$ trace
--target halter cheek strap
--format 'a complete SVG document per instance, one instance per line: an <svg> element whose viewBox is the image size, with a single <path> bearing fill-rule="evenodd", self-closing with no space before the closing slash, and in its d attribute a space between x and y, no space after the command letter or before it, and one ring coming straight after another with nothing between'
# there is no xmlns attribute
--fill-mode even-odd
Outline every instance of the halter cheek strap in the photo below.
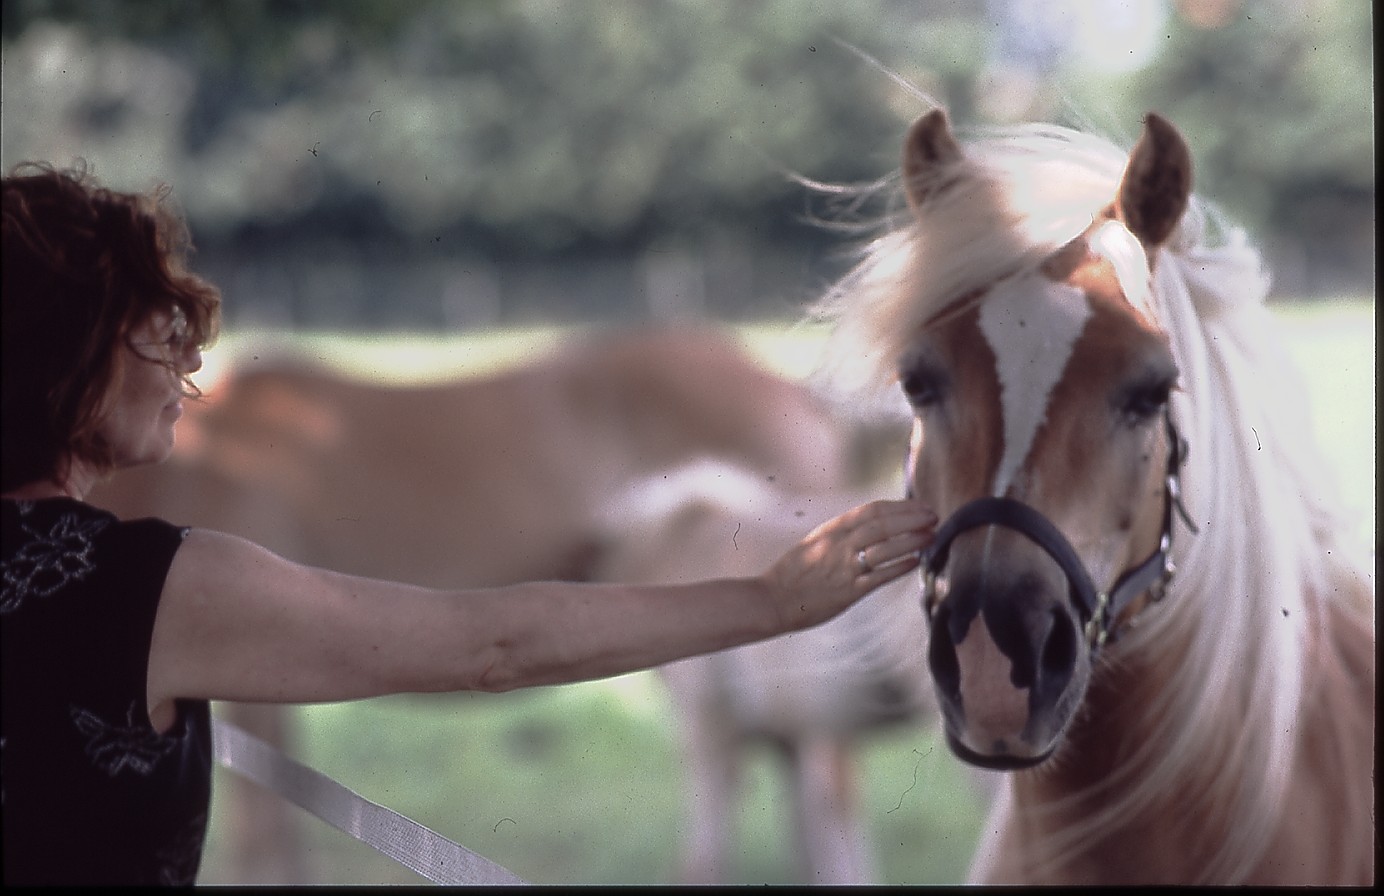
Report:
<svg viewBox="0 0 1384 896"><path fill-rule="evenodd" d="M1068 581L1071 600L1082 623L1089 646L1094 650L1117 637L1114 626L1119 617L1141 594L1148 593L1152 602L1161 601L1176 569L1171 556L1174 507L1192 532L1197 532L1181 500L1179 473L1188 449L1172 423L1170 412L1165 409L1164 420L1169 443L1162 531L1157 548L1143 562L1125 571L1109 591L1098 591L1078 554L1054 524L1033 507L1012 498L985 497L966 503L941 525L929 550L923 555L924 603L930 619L938 601L937 580L946 563L951 544L961 533L991 524L1018 531L1046 551L1060 567ZM907 490L911 496L911 455L905 466Z"/></svg>

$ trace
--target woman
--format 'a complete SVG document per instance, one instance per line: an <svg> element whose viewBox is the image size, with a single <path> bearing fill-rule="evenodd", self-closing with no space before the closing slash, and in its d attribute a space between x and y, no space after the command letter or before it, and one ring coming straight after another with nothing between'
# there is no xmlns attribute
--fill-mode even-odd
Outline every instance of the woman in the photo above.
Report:
<svg viewBox="0 0 1384 896"><path fill-rule="evenodd" d="M210 795L210 699L268 702L340 701L394 693L475 689L493 691L615 675L821 623L873 589L914 568L937 520L916 502L874 502L824 523L760 576L662 587L544 582L444 592L296 565L240 537L152 520L125 522L82 502L91 485L112 470L167 458L183 399L196 394L189 378L218 325L219 293L185 269L187 229L163 199L103 190L84 171L21 164L3 181L3 458L0 635L3 639L3 713L0 717L5 882L192 883L199 865Z"/></svg>

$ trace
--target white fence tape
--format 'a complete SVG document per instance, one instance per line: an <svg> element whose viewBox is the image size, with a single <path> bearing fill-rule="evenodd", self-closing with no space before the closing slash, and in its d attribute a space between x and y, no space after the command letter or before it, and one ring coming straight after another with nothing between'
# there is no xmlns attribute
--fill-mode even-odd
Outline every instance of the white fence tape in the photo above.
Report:
<svg viewBox="0 0 1384 896"><path fill-rule="evenodd" d="M274 792L435 883L445 885L515 886L527 883L512 872L387 807L374 803L317 771L290 758L262 740L221 719L213 719L213 738L216 761L230 770Z"/></svg>

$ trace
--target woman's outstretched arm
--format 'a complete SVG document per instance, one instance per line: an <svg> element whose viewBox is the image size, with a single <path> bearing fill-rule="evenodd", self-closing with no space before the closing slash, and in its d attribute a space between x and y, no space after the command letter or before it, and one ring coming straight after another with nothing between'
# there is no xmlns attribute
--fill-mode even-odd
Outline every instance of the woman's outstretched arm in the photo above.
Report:
<svg viewBox="0 0 1384 896"><path fill-rule="evenodd" d="M459 690L498 690L611 676L811 626L829 619L878 586L917 567L916 553L930 541L936 517L915 501L880 501L860 506L816 528L760 576L661 586L543 582L456 591L437 590L345 575L290 562L242 538L205 530L192 531L177 553L167 579L153 634L148 685L150 716L157 718L178 697L262 702L318 702L361 698L389 693ZM865 551L866 571L859 565L859 552Z"/></svg>

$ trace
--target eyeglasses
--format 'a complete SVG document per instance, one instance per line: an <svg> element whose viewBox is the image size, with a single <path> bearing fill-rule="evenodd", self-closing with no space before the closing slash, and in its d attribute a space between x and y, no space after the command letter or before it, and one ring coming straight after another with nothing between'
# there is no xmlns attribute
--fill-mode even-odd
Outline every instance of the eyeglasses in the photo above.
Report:
<svg viewBox="0 0 1384 896"><path fill-rule="evenodd" d="M150 316L142 328L146 331L161 335L155 338L130 342L131 347L137 350L144 349L167 349L176 353L191 347L190 327L186 315L181 308L175 307L169 311L159 311Z"/></svg>

